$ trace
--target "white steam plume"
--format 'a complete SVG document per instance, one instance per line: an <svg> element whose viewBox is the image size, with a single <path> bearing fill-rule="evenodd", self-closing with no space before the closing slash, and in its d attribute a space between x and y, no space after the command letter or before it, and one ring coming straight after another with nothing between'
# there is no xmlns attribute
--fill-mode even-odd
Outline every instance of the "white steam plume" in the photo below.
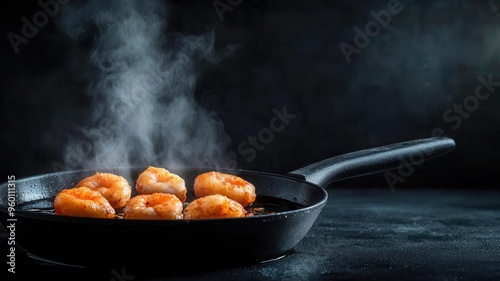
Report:
<svg viewBox="0 0 500 281"><path fill-rule="evenodd" d="M82 129L82 133L89 141L81 164L83 168L101 168L140 165L152 165L169 166L188 165L222 167L234 165L233 161L228 153L229 139L225 133L223 125L216 115L199 106L195 101L194 94L198 76L197 65L203 61L215 62L219 60L214 50L214 32L198 35L166 34L165 5L158 1L109 1L107 9L99 11L92 20L99 30L90 62L97 72L96 80L89 86L88 92L92 97L93 102L89 121L95 127ZM61 22L70 35L83 31L80 24L73 22L76 18L81 23L90 20L92 13L92 5L103 5L98 1L89 1L86 6L67 11L67 22ZM68 153L75 149L78 140L73 140L67 147ZM71 15L85 10L87 15Z"/></svg>

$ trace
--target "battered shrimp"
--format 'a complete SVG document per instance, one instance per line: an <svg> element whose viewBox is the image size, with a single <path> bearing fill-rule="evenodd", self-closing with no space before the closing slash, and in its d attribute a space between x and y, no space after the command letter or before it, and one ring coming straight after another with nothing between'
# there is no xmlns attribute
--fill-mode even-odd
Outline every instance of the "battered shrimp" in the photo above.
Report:
<svg viewBox="0 0 500 281"><path fill-rule="evenodd" d="M139 175L136 184L136 189L138 194L166 193L174 195L178 197L181 202L185 202L187 197L186 195L187 191L184 180L176 174L171 173L167 170L163 168L152 167L150 166L143 172Z"/></svg>
<svg viewBox="0 0 500 281"><path fill-rule="evenodd" d="M106 198L102 194L97 191L87 187L78 187L76 188L64 189L55 197L54 202L55 214L57 215L70 216L103 218L114 218L115 214L115 211Z"/></svg>
<svg viewBox="0 0 500 281"><path fill-rule="evenodd" d="M244 217L246 213L245 209L241 204L236 201L229 198L223 195L216 194L199 198L189 203L185 208L183 212L185 220L186 219L220 218Z"/></svg>
<svg viewBox="0 0 500 281"><path fill-rule="evenodd" d="M255 201L256 197L255 189L254 185L238 176L213 171L211 172L203 173L195 178L194 187L195 196L198 198L209 195L217 194L221 194L240 203L244 208Z"/></svg>
<svg viewBox="0 0 500 281"><path fill-rule="evenodd" d="M87 177L79 182L75 187L79 187L84 186L88 187L101 193L109 202L113 208L117 209L123 207L131 197L131 193L132 189L127 180L120 176L114 174L108 173L101 173L97 172L95 175Z"/></svg>
<svg viewBox="0 0 500 281"><path fill-rule="evenodd" d="M152 193L154 194L138 195L128 201L124 209L124 219L146 219L153 220L164 219L168 220L183 219L183 203L174 195L166 193Z"/></svg>

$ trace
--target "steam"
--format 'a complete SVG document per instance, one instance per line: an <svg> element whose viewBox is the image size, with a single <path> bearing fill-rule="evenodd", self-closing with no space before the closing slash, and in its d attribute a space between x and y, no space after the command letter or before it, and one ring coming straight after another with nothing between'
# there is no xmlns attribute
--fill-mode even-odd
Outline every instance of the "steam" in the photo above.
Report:
<svg viewBox="0 0 500 281"><path fill-rule="evenodd" d="M198 35L166 34L166 6L158 1L105 1L88 1L83 8L67 6L61 24L69 36L76 38L91 20L99 32L94 42L94 47L89 64L96 77L87 89L92 98L92 106L89 117L89 126L81 128L79 137L72 138L66 150L67 154L73 153L81 144L81 168L101 168L146 165L172 166L187 165L221 167L228 166L233 163L228 151L230 140L224 132L224 126L214 113L199 106L194 97L200 64L207 61L216 62L221 59L214 50L214 32Z"/></svg>

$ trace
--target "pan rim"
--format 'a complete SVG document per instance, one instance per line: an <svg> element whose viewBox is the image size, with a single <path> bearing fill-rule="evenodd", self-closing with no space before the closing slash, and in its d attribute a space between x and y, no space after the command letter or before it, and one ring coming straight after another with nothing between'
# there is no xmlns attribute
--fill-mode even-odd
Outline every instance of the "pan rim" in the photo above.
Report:
<svg viewBox="0 0 500 281"><path fill-rule="evenodd" d="M59 216L52 214L15 209L16 218L25 218L42 220L83 224L99 224L112 225L116 226L133 224L140 225L181 225L209 223L213 224L225 222L229 223L236 221L270 221L303 214L324 206L328 199L328 192L323 188L313 183L297 178L291 176L251 170L193 166L168 166L167 169L208 170L210 169L221 172L244 173L267 177L272 177L285 179L297 182L297 184L305 184L322 193L322 197L319 201L307 206L292 210L268 214L235 218L217 218L195 219L163 220L126 219L114 219L66 216ZM124 169L145 168L149 165L138 165L136 166L129 166L100 169L83 169L57 172L42 174L16 179L16 183L38 179L43 177L54 176L58 176L68 174L73 174L79 172L103 172ZM8 206L4 204L0 203L0 211L3 215L8 216ZM7 187L8 182L1 182L0 188Z"/></svg>

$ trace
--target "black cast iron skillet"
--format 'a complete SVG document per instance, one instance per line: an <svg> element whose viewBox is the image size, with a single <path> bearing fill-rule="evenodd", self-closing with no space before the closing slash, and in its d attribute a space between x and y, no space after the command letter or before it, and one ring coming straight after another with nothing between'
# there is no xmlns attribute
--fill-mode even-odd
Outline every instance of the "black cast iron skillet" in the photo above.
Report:
<svg viewBox="0 0 500 281"><path fill-rule="evenodd" d="M448 153L455 148L454 140L446 138L429 138L399 143L355 152L331 158L291 172L286 176L252 171L227 169L219 171L235 174L253 183L256 187L257 199L255 206L262 206L270 213L241 218L165 221L83 218L58 216L44 211L52 208L52 200L61 189L72 187L83 178L95 174L95 170L83 170L48 174L16 180L15 241L32 255L63 263L88 267L111 266L160 266L166 270L177 268L226 263L254 262L274 259L287 254L305 237L326 203L327 193L324 188L332 182L394 169L404 165L420 163L425 160ZM189 189L198 174L211 170L212 168L166 167L184 178ZM0 214L3 226L9 225L7 183L0 185ZM134 167L105 170L135 179L146 167Z"/></svg>

